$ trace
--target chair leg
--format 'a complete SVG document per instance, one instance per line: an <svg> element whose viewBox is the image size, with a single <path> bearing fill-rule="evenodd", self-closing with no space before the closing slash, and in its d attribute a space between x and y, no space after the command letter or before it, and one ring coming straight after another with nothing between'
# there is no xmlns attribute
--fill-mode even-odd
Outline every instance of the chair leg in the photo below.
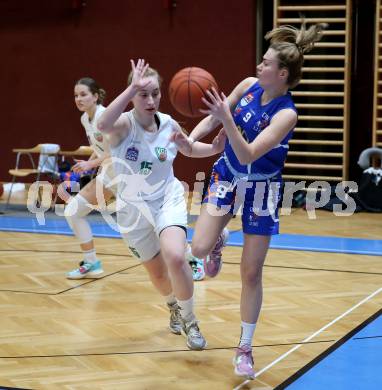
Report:
<svg viewBox="0 0 382 390"><path fill-rule="evenodd" d="M42 202L42 195L40 186L38 184L37 189L38 187L38 194L36 204L37 207L40 207ZM37 174L35 183L39 184L40 180L40 172L37 173L39 174Z"/></svg>
<svg viewBox="0 0 382 390"><path fill-rule="evenodd" d="M6 203L3 209L4 214L5 212L8 208L10 201L11 196L13 188L16 178L14 175L13 177L10 189L8 194Z"/></svg>
<svg viewBox="0 0 382 390"><path fill-rule="evenodd" d="M52 200L51 207L50 207L53 211L55 210L55 206L57 202L58 194L58 187L60 183L59 179L54 176L53 176L51 180L52 182L53 187Z"/></svg>

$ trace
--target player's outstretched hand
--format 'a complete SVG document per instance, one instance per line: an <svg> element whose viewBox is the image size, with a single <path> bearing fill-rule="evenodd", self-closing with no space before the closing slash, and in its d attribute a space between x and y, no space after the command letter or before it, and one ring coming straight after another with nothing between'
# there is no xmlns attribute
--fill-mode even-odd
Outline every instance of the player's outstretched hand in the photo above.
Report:
<svg viewBox="0 0 382 390"><path fill-rule="evenodd" d="M210 115L222 122L226 119L231 116L231 114L227 98L222 91L220 96L213 86L211 91L207 90L206 93L208 97L208 100L202 96L202 100L209 109L199 109L204 114Z"/></svg>
<svg viewBox="0 0 382 390"><path fill-rule="evenodd" d="M151 82L149 79L144 77L144 75L150 64L146 63L144 59L138 59L137 63L135 64L133 60L130 60L133 73L131 84L131 87L136 91L138 91L147 87Z"/></svg>

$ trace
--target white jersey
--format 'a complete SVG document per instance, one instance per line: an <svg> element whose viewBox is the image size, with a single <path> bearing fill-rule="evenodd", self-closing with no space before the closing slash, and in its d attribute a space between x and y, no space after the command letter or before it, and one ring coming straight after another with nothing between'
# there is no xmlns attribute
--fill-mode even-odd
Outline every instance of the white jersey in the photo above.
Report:
<svg viewBox="0 0 382 390"><path fill-rule="evenodd" d="M116 178L118 182L118 193L122 201L126 200L131 202L135 202L158 199L163 196L170 195L173 191L182 187L181 183L174 177L173 166L173 162L177 153L177 148L174 142L169 142L169 138L173 130L174 122L172 118L168 115L158 112L156 114L159 121L159 127L157 131L153 132L149 132L143 129L141 125L136 121L132 110L123 114L128 116L131 124L131 128L127 137L121 141L119 145L111 148L111 153L113 160L113 165Z"/></svg>
<svg viewBox="0 0 382 390"><path fill-rule="evenodd" d="M101 133L97 128L97 123L98 119L102 113L105 109L105 107L99 104L96 109L93 119L90 121L87 113L85 111L81 117L81 122L86 132L90 145L96 154L98 158L103 157L110 153L109 146L106 135Z"/></svg>

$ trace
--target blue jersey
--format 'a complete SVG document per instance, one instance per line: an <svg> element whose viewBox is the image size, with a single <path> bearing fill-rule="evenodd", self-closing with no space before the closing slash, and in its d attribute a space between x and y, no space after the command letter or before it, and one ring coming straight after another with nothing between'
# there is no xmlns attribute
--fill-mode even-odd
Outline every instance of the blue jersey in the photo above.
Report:
<svg viewBox="0 0 382 390"><path fill-rule="evenodd" d="M256 138L269 124L275 114L283 109L292 109L297 112L290 93L275 98L265 105L261 105L261 97L264 91L257 81L245 92L235 108L233 115L234 121L245 140L249 143L253 142ZM293 128L280 143L260 158L248 165L241 165L228 140L225 145L224 158L227 165L233 173L245 176L249 175L250 180L259 180L272 177L280 173L284 165L288 150L288 143L293 133Z"/></svg>

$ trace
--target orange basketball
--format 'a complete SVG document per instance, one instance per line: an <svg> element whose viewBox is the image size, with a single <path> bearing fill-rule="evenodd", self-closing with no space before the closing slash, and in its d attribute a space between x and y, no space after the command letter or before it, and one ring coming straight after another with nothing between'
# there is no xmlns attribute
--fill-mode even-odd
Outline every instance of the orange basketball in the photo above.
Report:
<svg viewBox="0 0 382 390"><path fill-rule="evenodd" d="M213 87L218 91L218 86L215 79L210 73L203 69L198 67L187 67L177 72L169 83L169 95L171 103L176 110L183 115L189 117L199 117L203 115L199 110L201 108L207 108L202 101L202 97L206 97L206 90L210 89Z"/></svg>

